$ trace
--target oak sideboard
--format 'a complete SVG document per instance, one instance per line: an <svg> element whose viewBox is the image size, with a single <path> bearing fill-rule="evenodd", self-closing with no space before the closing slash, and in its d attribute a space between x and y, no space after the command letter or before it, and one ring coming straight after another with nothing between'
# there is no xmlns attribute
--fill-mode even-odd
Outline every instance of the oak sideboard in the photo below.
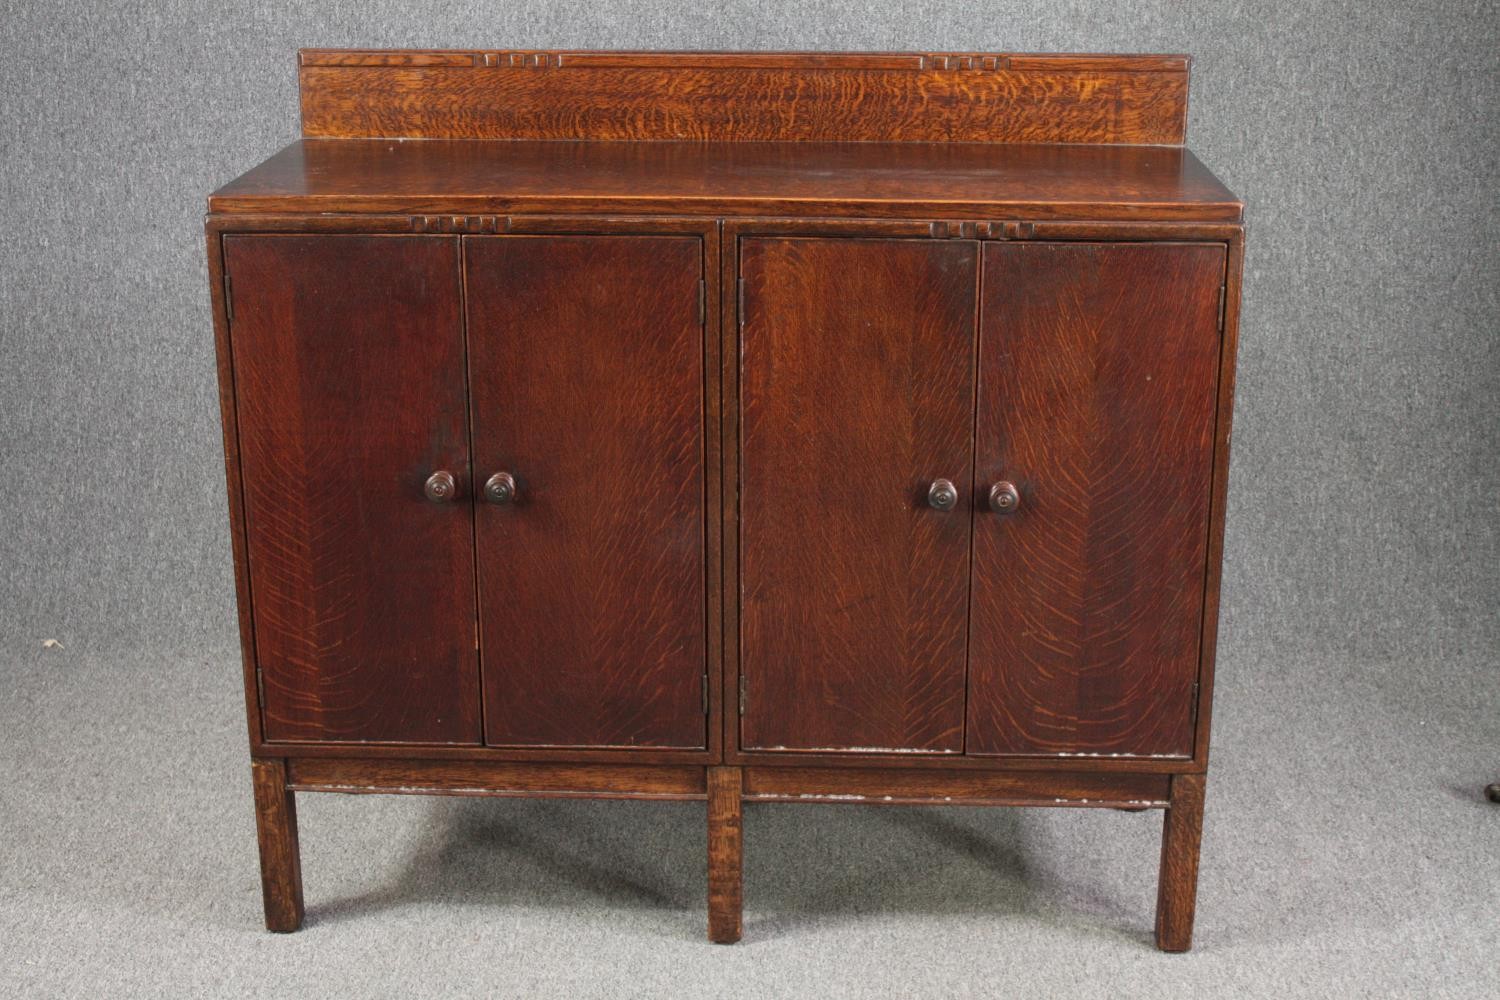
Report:
<svg viewBox="0 0 1500 1000"><path fill-rule="evenodd" d="M209 197L206 223L249 736L267 927L290 932L304 917L294 797L305 791L698 800L707 803L708 937L727 943L740 937L743 802L1107 807L1164 812L1155 939L1163 950L1191 945L1208 750L1243 240L1242 205L1185 147L1187 56L942 53L723 53L303 50L298 56L303 137Z"/></svg>

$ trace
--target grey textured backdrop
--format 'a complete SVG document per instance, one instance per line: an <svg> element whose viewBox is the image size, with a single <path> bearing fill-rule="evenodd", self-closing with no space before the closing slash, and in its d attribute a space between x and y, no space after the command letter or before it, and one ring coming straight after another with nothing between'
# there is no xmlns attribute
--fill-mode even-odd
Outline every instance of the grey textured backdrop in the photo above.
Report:
<svg viewBox="0 0 1500 1000"><path fill-rule="evenodd" d="M204 196L298 134L293 51L300 46L738 47L1182 51L1195 55L1189 144L1251 207L1221 640L1231 672L1237 649L1276 646L1293 672L1302 650L1339 650L1372 677L1494 645L1500 578L1496 509L1500 198L1500 21L1491 2L1418 4L1403 12L1379 3L1166 3L756 3L348 3L299 4L7 4L3 61L6 219L0 309L0 380L4 433L0 462L0 601L8 634L86 643L225 641L231 593L201 229Z"/></svg>
<svg viewBox="0 0 1500 1000"><path fill-rule="evenodd" d="M297 135L294 50L300 46L384 46L1179 51L1195 56L1189 144L1251 207L1225 577L1215 753L1224 775L1210 786L1210 815L1229 816L1241 800L1269 803L1274 822L1249 811L1208 838L1234 873L1206 861L1204 934L1223 945L1270 925L1305 937L1366 899L1355 938L1310 946L1334 964L1365 947L1364 977L1328 979L1374 991L1402 974L1401 944L1419 938L1471 972L1483 951L1483 904L1495 891L1464 879L1495 877L1496 823L1467 805L1489 762L1500 779L1500 569L1497 461L1500 456L1500 128L1500 19L1492 2L1365 3L977 2L650 3L627 0L491 3L20 3L6 0L0 38L5 222L0 264L0 749L34 781L0 791L0 903L44 905L101 856L156 874L154 905L170 910L186 876L200 925L220 890L235 905L219 925L243 930L255 921L235 658L234 616L201 222L204 195ZM129 936L141 923L122 893L80 911L116 908L114 948L64 974L70 920L31 913L33 989L125 973L145 945ZM93 824L139 846L143 828L170 829L201 862L203 838L231 838L234 871L203 863L196 880L80 832ZM232 781L222 830L175 826L162 817L221 805L204 786L187 784L160 812L133 811L124 788L149 796L194 766ZM974 837L1005 841L1010 819L969 819L926 847L911 827L839 817L859 843L916 837L912 850L973 849ZM1384 889L1346 866L1310 876L1307 859L1358 841L1355 862L1387 871ZM419 904L464 897L464 877L438 872L432 891L358 890ZM462 831L484 817L447 805L383 807L395 823L445 816ZM133 748L95 759L83 751L97 729ZM581 806L562 816L581 830L621 815ZM1403 905L1431 903L1420 929L1392 930ZM1252 992L1256 978L1244 964L1215 974ZM1239 889L1262 895L1260 916L1232 909ZM1421 817L1434 796L1451 811L1441 829ZM545 864L526 891L541 897L560 867ZM1104 928L1149 922L1102 907ZM919 897L904 904L924 917L947 908ZM1123 858L1140 884L1151 863ZM693 928L694 882L680 901ZM152 968L124 981L146 991ZM1290 944L1268 933L1265 957ZM666 855L696 865L688 844ZM331 805L320 838L339 828ZM1428 900L1433 879L1455 888ZM559 815L529 811L542 829ZM1150 953L1125 950L1126 967Z"/></svg>

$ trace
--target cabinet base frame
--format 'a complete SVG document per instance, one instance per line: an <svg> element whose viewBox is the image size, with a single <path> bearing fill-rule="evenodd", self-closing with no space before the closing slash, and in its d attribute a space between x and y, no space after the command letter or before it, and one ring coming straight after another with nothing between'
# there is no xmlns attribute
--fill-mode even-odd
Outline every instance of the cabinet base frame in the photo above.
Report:
<svg viewBox="0 0 1500 1000"><path fill-rule="evenodd" d="M267 928L278 931L297 930L304 915L295 805L295 792L334 792L350 794L429 794L513 797L608 798L706 802L708 834L708 934L711 941L732 944L742 933L743 802L838 804L1033 806L1164 810L1155 940L1162 951L1185 951L1191 946L1206 775L1196 772L1178 774L1047 770L942 771L910 768L759 766L646 765L340 757L255 758L252 763Z"/></svg>

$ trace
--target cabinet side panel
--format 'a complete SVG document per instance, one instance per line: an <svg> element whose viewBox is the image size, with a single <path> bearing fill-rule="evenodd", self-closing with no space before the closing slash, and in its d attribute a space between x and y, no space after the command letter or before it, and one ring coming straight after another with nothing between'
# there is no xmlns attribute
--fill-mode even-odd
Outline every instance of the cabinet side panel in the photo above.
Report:
<svg viewBox="0 0 1500 1000"><path fill-rule="evenodd" d="M517 484L513 501L498 505L479 496L476 512L487 743L499 746L592 746L701 748L706 746L706 615L702 241L697 238L642 236L500 236L465 238L465 253L477 480L508 473Z"/></svg>
<svg viewBox="0 0 1500 1000"><path fill-rule="evenodd" d="M978 244L962 240L747 238L742 241L741 419L739 515L740 660L745 696L742 743L746 749L908 750L958 752L962 746L971 475L974 324ZM933 509L928 494L938 478L954 483L955 509Z"/></svg>
<svg viewBox="0 0 1500 1000"><path fill-rule="evenodd" d="M467 497L469 470L457 240L443 237L230 236L223 241L234 301L231 325L255 637L267 740L474 743L479 739L478 669L474 638L472 522ZM423 495L426 479L440 469L454 476L456 499L436 504Z"/></svg>
<svg viewBox="0 0 1500 1000"><path fill-rule="evenodd" d="M228 291L225 279L222 235L210 224L207 228L207 260L214 325L216 359L227 490L226 494L234 568L237 620L241 651L249 741L253 747L263 742L259 686L254 647L254 635L244 525L238 428L228 314Z"/></svg>
<svg viewBox="0 0 1500 1000"><path fill-rule="evenodd" d="M985 246L977 430L968 752L980 754L1113 754L1186 757L1193 752L1192 715L1203 607L1219 350L1218 314L1226 251L1221 244L1006 243ZM992 507L988 492L997 483L1012 483L1019 499L1009 512Z"/></svg>

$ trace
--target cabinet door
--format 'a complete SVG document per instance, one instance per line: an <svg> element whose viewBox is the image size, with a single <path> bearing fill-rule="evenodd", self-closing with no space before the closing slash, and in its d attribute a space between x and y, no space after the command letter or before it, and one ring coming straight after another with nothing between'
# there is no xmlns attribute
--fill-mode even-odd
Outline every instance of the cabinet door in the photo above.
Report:
<svg viewBox="0 0 1500 1000"><path fill-rule="evenodd" d="M232 289L231 335L255 648L261 683L264 732L269 740L312 740L477 743L480 737L471 512L466 496L469 473L459 259L456 237L226 236L223 251ZM440 503L426 497L426 483L435 472L451 474L454 489Z"/></svg>
<svg viewBox="0 0 1500 1000"><path fill-rule="evenodd" d="M705 747L706 596L705 575L703 328L700 315L701 241L695 238L617 236L497 236L465 239L476 475L480 486L476 517L486 741L492 745ZM496 475L511 477L512 495L483 488Z"/></svg>
<svg viewBox="0 0 1500 1000"><path fill-rule="evenodd" d="M1190 755L1205 577L1212 450L1219 350L1217 316L1226 256L1221 245L1010 243L985 246L982 296L967 750L979 754ZM990 491L999 484L1001 497L991 504Z"/></svg>
<svg viewBox="0 0 1500 1000"><path fill-rule="evenodd" d="M741 241L741 434L739 515L740 667L746 695L741 744L746 748L961 751L963 738L977 247L973 241L748 238ZM939 478L952 482L956 502L946 511L931 506L929 494Z"/></svg>

